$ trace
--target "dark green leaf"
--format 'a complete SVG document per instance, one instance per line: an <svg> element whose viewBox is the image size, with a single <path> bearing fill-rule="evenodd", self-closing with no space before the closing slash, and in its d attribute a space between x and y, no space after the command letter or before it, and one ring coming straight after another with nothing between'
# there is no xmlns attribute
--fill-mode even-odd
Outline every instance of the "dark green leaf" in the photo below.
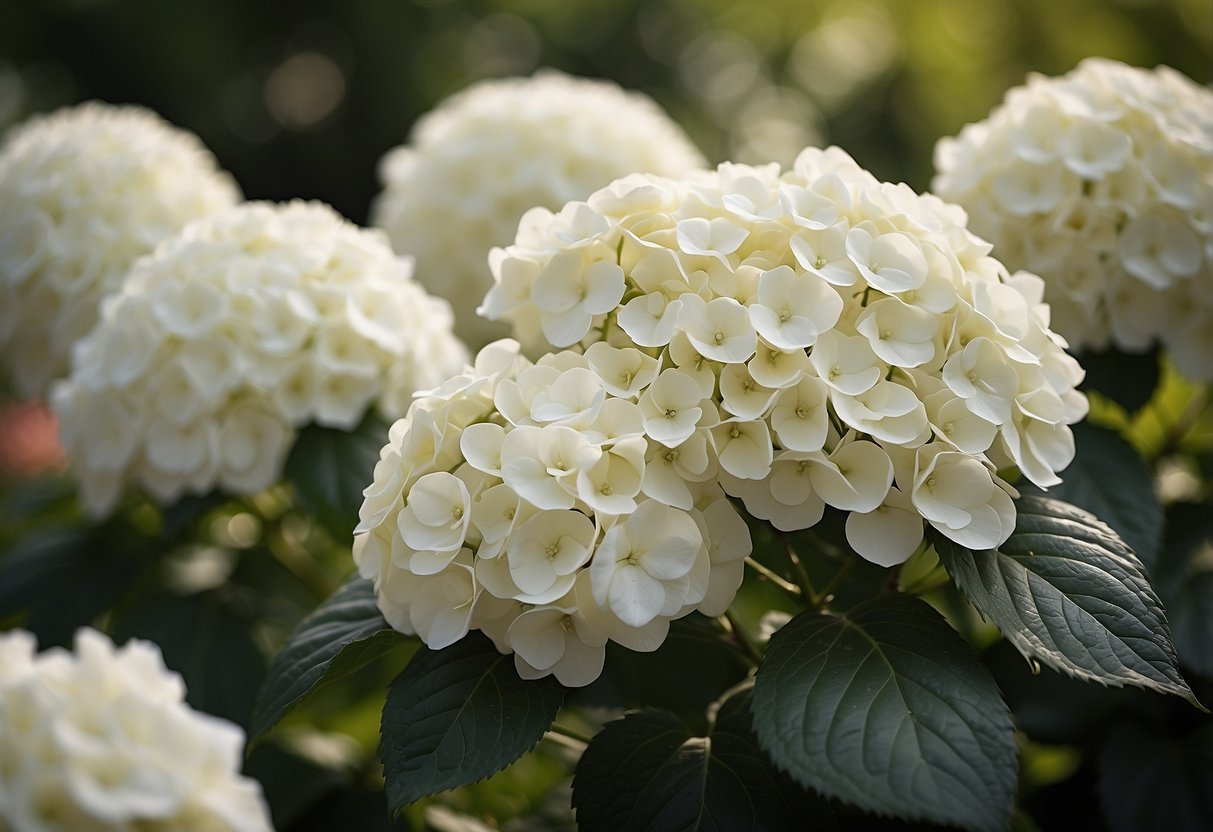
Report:
<svg viewBox="0 0 1213 832"><path fill-rule="evenodd" d="M181 674L186 685L188 702L197 709L243 725L248 723L253 703L265 673L266 659L252 637L253 619L240 613L215 592L206 592L187 597L161 596L153 598L128 611L115 623L114 636L119 643L135 637L150 640L161 648L167 668Z"/></svg>
<svg viewBox="0 0 1213 832"><path fill-rule="evenodd" d="M1151 575L1160 594L1170 585L1178 585L1189 571L1194 556L1203 544L1213 544L1213 505L1189 502L1177 502L1167 506L1165 518L1166 531L1160 559L1156 569L1152 569Z"/></svg>
<svg viewBox="0 0 1213 832"><path fill-rule="evenodd" d="M935 544L945 568L978 609L991 619L1022 653L1070 675L1115 686L1128 684L1179 695L1197 702L1179 670L1166 616L1138 558L1111 529L1088 513L1066 503L1046 497L1024 496L1017 501L1016 529L1000 549L974 552L936 534Z"/></svg>
<svg viewBox="0 0 1213 832"><path fill-rule="evenodd" d="M1132 412L1138 410L1151 399L1159 381L1159 366L1157 348L1153 347L1147 352L1123 353L1113 348L1100 352L1084 352L1076 356L1087 373L1081 387L1085 390L1095 390Z"/></svg>
<svg viewBox="0 0 1213 832"><path fill-rule="evenodd" d="M569 691L570 704L598 707L633 708L648 707L672 710L693 729L702 729L705 708L748 675L749 665L743 656L724 642L726 636L715 621L696 613L672 623L667 640L653 653L637 653L612 642L607 644L607 655L602 675L590 686Z"/></svg>
<svg viewBox="0 0 1213 832"><path fill-rule="evenodd" d="M312 816L315 805L332 793L350 785L355 779L355 773L347 766L337 768L324 765L273 742L262 743L248 758L243 773L255 779L261 784L264 795L271 812L274 830L289 830L298 819ZM379 816L386 815L380 794ZM365 827L347 827L363 832Z"/></svg>
<svg viewBox="0 0 1213 832"><path fill-rule="evenodd" d="M1109 725L1127 714L1140 714L1168 708L1175 701L1138 688L1129 687L1113 688L1086 683L1036 663L1031 665L1008 640L1001 639L982 652L981 659L995 679L1014 717L1016 727L1036 742L1054 745L1080 745L1098 742L1105 736ZM1192 710L1184 705L1183 712L1188 715Z"/></svg>
<svg viewBox="0 0 1213 832"><path fill-rule="evenodd" d="M337 830L356 832L406 832L413 828L407 818L391 819L386 810L383 791L377 789L372 790L364 786L355 786L327 793L290 827L279 828L279 832L333 832Z"/></svg>
<svg viewBox="0 0 1213 832"><path fill-rule="evenodd" d="M1213 570L1206 569L1189 575L1174 595L1168 594L1167 599L1174 631L1174 641L1181 662L1199 675L1213 678Z"/></svg>
<svg viewBox="0 0 1213 832"><path fill-rule="evenodd" d="M371 582L356 575L302 621L273 660L258 698L251 723L250 737L254 739L264 734L304 699L325 685L352 673L388 651L406 637L389 627L379 610Z"/></svg>
<svg viewBox="0 0 1213 832"><path fill-rule="evenodd" d="M1018 777L1012 722L995 683L964 640L922 601L902 596L886 596L863 602L846 613L808 611L797 616L773 636L755 682L753 712L758 739L774 761L801 783L874 812L986 830L1006 828Z"/></svg>
<svg viewBox="0 0 1213 832"><path fill-rule="evenodd" d="M1155 493L1153 473L1131 445L1114 431L1083 423L1073 426L1076 447L1076 459L1062 473L1063 483L1049 489L1048 496L1070 503L1091 513L1116 531L1152 574L1157 564L1164 523L1163 509ZM1031 488L1032 493L1042 493Z"/></svg>
<svg viewBox="0 0 1213 832"><path fill-rule="evenodd" d="M141 553L117 541L107 540L101 533L72 529L56 529L25 538L0 558L0 618L25 612L22 626L37 635L42 648L69 645L77 627L90 624L128 591L138 576Z"/></svg>
<svg viewBox="0 0 1213 832"><path fill-rule="evenodd" d="M393 683L383 711L381 749L389 808L394 814L420 798L492 775L535 746L554 721L564 700L564 689L552 677L523 681L516 672L512 655L499 654L489 639L475 631L457 643L440 651L422 649Z"/></svg>
<svg viewBox="0 0 1213 832"><path fill-rule="evenodd" d="M745 688L724 700L706 737L694 736L674 714L656 709L634 712L606 726L593 740L578 763L573 784L573 802L581 832L625 830L712 830L716 832L777 832L787 830L835 828L833 815L826 801L807 792L776 769L758 746L752 727L750 713L751 691Z"/></svg>
<svg viewBox="0 0 1213 832"><path fill-rule="evenodd" d="M1100 755L1100 790L1108 824L1114 832L1135 832L1139 830L1213 830L1213 725L1206 724L1185 738L1171 739L1154 735L1137 725L1128 722L1114 729Z"/></svg>
<svg viewBox="0 0 1213 832"><path fill-rule="evenodd" d="M300 432L286 462L285 471L304 505L338 542L349 540L358 521L358 512L363 500L362 492L372 482L374 469L381 449L388 440L388 427L374 412L368 412L360 424L350 432L310 425Z"/></svg>

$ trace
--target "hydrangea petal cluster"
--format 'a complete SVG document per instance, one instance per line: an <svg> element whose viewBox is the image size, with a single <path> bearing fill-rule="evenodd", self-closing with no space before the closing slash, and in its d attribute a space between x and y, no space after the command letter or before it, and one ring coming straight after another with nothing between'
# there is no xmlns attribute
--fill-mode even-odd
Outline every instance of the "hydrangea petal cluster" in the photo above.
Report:
<svg viewBox="0 0 1213 832"><path fill-rule="evenodd" d="M94 630L82 629L76 633L74 654L58 648L35 655L35 638L24 630L0 634L0 812L0 827L13 832L127 832L135 829L180 832L269 832L272 826L259 783L240 774L245 737L237 725L193 710L185 704L182 678L166 669L157 646L134 639L117 650L108 637Z"/></svg>
<svg viewBox="0 0 1213 832"><path fill-rule="evenodd" d="M475 305L492 283L485 264L490 248L511 241L521 213L536 205L554 209L573 199L581 199L616 178L638 171L677 177L705 166L706 162L681 129L647 95L622 89L611 82L576 78L547 69L530 77L482 81L455 95L418 121L407 144L391 150L381 162L380 173L385 189L372 208L374 224L387 230L397 251L416 257L418 277L432 292L450 300L456 312L456 332L475 349L509 333L507 328L475 315Z"/></svg>
<svg viewBox="0 0 1213 832"><path fill-rule="evenodd" d="M205 493L217 487L231 494L254 494L277 481L297 428L310 423L343 429L355 427L371 405L391 420L405 412L414 391L434 386L463 365L467 352L450 331L452 315L446 302L429 296L411 278L411 262L394 255L380 232L359 229L322 204L297 202L285 205L251 202L194 223L134 265L120 292L106 300L98 326L75 348L71 377L54 388L53 403L85 505L98 516L111 510L127 483L136 483L164 504L187 492Z"/></svg>
<svg viewBox="0 0 1213 832"><path fill-rule="evenodd" d="M1104 59L1087 59L1069 74L1054 79L1034 74L1023 87L1013 89L984 122L967 125L957 137L942 139L936 149L935 192L967 209L971 229L994 243L996 255L1011 267L1028 269L1044 277L1055 328L1076 347L1104 348L1111 342L1128 351L1140 351L1160 340L1183 373L1196 380L1213 378L1213 93L1166 66L1147 71Z"/></svg>
<svg viewBox="0 0 1213 832"><path fill-rule="evenodd" d="M901 185L881 184L838 148L804 150L790 170L729 164L683 181L632 175L555 214L536 208L522 221L516 243L492 256L495 283L481 309L557 346L583 349L590 363L609 353L607 377L636 395L645 433L697 476L707 471L752 514L786 531L812 527L828 505L848 513L847 537L859 554L885 565L905 560L922 541L925 521L953 540L979 550L1004 542L1014 526L1013 490L997 471L1014 466L1041 488L1053 485L1075 453L1070 425L1086 414L1086 399L1073 389L1083 373L1051 330L1038 276L1008 272L965 227L963 211Z"/></svg>
<svg viewBox="0 0 1213 832"><path fill-rule="evenodd" d="M234 206L240 196L235 184L193 134L175 128L148 110L130 106L116 107L93 102L34 118L14 131L0 149L0 351L18 394L26 399L44 396L52 380L67 375L71 345L93 328L102 298L118 289L131 263L194 219Z"/></svg>
<svg viewBox="0 0 1213 832"><path fill-rule="evenodd" d="M472 367L416 400L406 417L392 427L361 509L353 550L361 574L375 581L380 608L391 625L439 650L479 628L505 653L511 652L524 679L553 675L568 687L589 684L601 673L608 639L638 651L653 651L664 641L671 621L695 610L714 616L724 613L737 591L751 546L748 529L715 480L717 465L694 415L703 396L682 406L684 390L675 382L656 417L645 389L666 389L656 359L640 351L599 344L582 355L571 351L546 355L533 364L521 355L518 342L505 340L484 347ZM667 439L687 426L693 437L676 444L654 439L648 425L659 420Z"/></svg>

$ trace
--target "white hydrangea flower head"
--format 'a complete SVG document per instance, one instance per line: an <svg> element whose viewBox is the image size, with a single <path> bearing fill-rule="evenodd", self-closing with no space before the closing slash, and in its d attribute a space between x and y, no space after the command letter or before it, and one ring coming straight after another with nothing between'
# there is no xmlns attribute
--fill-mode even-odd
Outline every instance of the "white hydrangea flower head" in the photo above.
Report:
<svg viewBox="0 0 1213 832"><path fill-rule="evenodd" d="M492 283L486 263L490 248L510 242L523 212L537 205L554 210L569 201L583 198L616 178L638 171L678 177L707 164L681 128L650 98L606 81L575 78L550 69L526 78L494 79L480 82L452 96L418 121L407 144L389 151L379 166L385 189L372 208L373 223L387 231L397 251L417 258L417 276L432 292L450 300L456 312L456 332L475 349L509 333L508 328L475 315L475 305ZM601 305L613 306L617 299L592 295L580 303L553 299L555 320L575 319L574 305L589 311ZM565 287L560 298L571 297L574 287ZM585 276L586 285L596 285L594 276Z"/></svg>
<svg viewBox="0 0 1213 832"><path fill-rule="evenodd" d="M71 376L54 387L52 400L85 504L95 516L109 513L128 484L136 484L162 503L216 488L239 495L255 493L278 481L297 428L310 423L351 430L372 406L390 421L406 411L414 391L431 387L462 367L467 351L451 332L452 316L447 302L429 296L411 277L411 262L394 254L380 231L359 229L322 203L246 203L195 223L136 262L119 292L106 300L98 326L75 346Z"/></svg>
<svg viewBox="0 0 1213 832"><path fill-rule="evenodd" d="M1050 327L1040 277L1010 272L989 254L991 246L966 230L964 211L906 187L879 182L838 148L804 150L790 170L729 164L679 180L647 175L630 175L557 213L536 208L521 223L515 244L493 254L494 285L482 304L486 315L512 323L519 338L546 339L602 374L603 387L635 404L646 449L640 488L645 496L673 509L693 510L706 483L742 500L748 512L784 531L809 528L822 518L826 505L848 513L847 539L859 554L884 566L904 561L920 546L926 523L965 546L983 550L1001 544L1014 529L1013 487L997 473L1013 466L1042 489L1056 484L1075 453L1070 425L1086 415L1086 398L1073 389L1084 374ZM615 604L612 585L591 587L595 603L635 627L663 603L662 587L685 579L672 567L646 581L627 570L611 572L644 591L644 605ZM532 465L553 495L569 493L566 474L547 460ZM556 307L552 274L581 301ZM639 512L608 531L611 552ZM601 311L585 302L592 296L620 298L615 308ZM556 370L538 366L519 377L544 370L543 383L556 380ZM647 563L641 547L632 548L637 564ZM609 571L594 561L590 579Z"/></svg>
<svg viewBox="0 0 1213 832"><path fill-rule="evenodd" d="M11 132L0 149L0 351L17 393L25 399L44 396L51 382L68 374L71 345L93 328L102 298L118 289L124 275L136 258L152 250L160 241L178 233L187 222L222 211L239 201L238 188L194 134L175 128L147 109L91 102L33 118Z"/></svg>
<svg viewBox="0 0 1213 832"><path fill-rule="evenodd" d="M654 651L664 640L671 621L696 610L712 616L722 614L735 596L751 546L748 529L716 482L706 426L719 422L717 409L703 399L698 383L676 369L708 416L690 419L690 435L675 451L649 431L640 397L663 383L656 375L656 360L637 349L597 344L583 355L572 351L546 355L532 365L514 340L488 344L466 371L416 399L408 414L392 427L364 500L353 551L362 575L374 581L381 610L392 626L440 650L478 628L488 635L503 653L513 653L518 671L526 679L552 675L569 687L590 684L601 672L609 639L635 650ZM681 425L682 412L668 418Z"/></svg>
<svg viewBox="0 0 1213 832"><path fill-rule="evenodd" d="M1194 380L1213 380L1213 93L1166 66L1149 71L1094 57L1060 78L1030 75L1026 85L1011 90L984 122L967 125L957 137L941 139L935 150L935 192L967 210L971 229L994 244L994 254L1011 268L1031 270L1045 279L1045 298L1052 310L1052 326L1076 348L1104 349L1111 343L1126 351L1141 351L1157 340L1165 346L1178 368Z"/></svg>
<svg viewBox="0 0 1213 832"><path fill-rule="evenodd" d="M260 784L240 774L245 738L243 731L232 723L192 710L184 701L182 678L166 669L157 646L134 639L119 648L95 629L78 630L73 653L57 648L35 655L35 637L21 630L0 634L0 815L0 827L13 832L65 832L71 830L126 832L133 829L214 832L269 832L273 829Z"/></svg>

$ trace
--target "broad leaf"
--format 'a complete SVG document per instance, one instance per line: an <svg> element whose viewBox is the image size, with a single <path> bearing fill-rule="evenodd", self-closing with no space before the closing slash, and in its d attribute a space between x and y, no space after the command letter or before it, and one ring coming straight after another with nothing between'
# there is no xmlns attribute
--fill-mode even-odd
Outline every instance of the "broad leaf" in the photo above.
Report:
<svg viewBox="0 0 1213 832"><path fill-rule="evenodd" d="M704 728L704 709L748 675L749 665L744 657L724 642L724 634L715 622L697 613L671 623L667 639L653 653L637 653L612 642L608 642L605 665L601 676L587 687L569 691L569 704L592 707L631 708L662 708L672 711L694 728Z"/></svg>
<svg viewBox="0 0 1213 832"><path fill-rule="evenodd" d="M1202 547L1213 545L1213 506L1192 503L1176 503L1168 506L1166 538L1158 569L1154 572L1158 593L1165 603L1170 618L1176 647L1181 663L1202 676L1213 678L1213 597L1213 570L1207 557L1201 557Z"/></svg>
<svg viewBox="0 0 1213 832"><path fill-rule="evenodd" d="M1213 570L1207 568L1188 575L1175 593L1167 595L1168 606L1171 611L1174 631L1174 640L1181 662L1200 676L1213 678Z"/></svg>
<svg viewBox="0 0 1213 832"><path fill-rule="evenodd" d="M1112 528L1138 556L1152 574L1157 564L1164 523L1163 509L1154 490L1154 474L1132 446L1114 431L1084 423L1073 426L1077 454L1071 465L1062 472L1064 482L1049 489L1047 496L1070 503L1089 512ZM1032 493L1041 494L1038 490L1030 489Z"/></svg>
<svg viewBox="0 0 1213 832"><path fill-rule="evenodd" d="M659 710L635 711L606 726L591 742L577 766L573 784L573 802L581 832L625 830L713 830L717 832L770 832L834 828L833 814L825 800L810 794L777 770L758 746L750 716L751 691L745 688L724 700L706 737L694 736L674 714Z"/></svg>
<svg viewBox="0 0 1213 832"><path fill-rule="evenodd" d="M421 649L391 686L383 712L381 750L388 803L393 815L417 799L489 776L514 761L536 745L554 721L564 700L564 689L551 677L524 681L515 670L513 656L499 654L489 639L476 631L455 644L440 651Z"/></svg>
<svg viewBox="0 0 1213 832"><path fill-rule="evenodd" d="M1100 754L1100 791L1108 823L1113 832L1132 832L1146 829L1169 830L1213 830L1213 725L1206 724L1185 738L1170 739L1152 734L1131 722L1115 728Z"/></svg>
<svg viewBox="0 0 1213 832"><path fill-rule="evenodd" d="M255 739L270 729L304 699L325 685L352 673L385 653L405 638L387 624L378 608L371 581L355 576L301 622L280 652L274 657L257 701L251 724L250 736Z"/></svg>
<svg viewBox="0 0 1213 832"><path fill-rule="evenodd" d="M1142 689L1128 686L1117 688L1088 683L1035 663L1029 663L1007 639L999 639L981 654L982 663L989 669L1014 717L1016 728L1035 742L1051 745L1083 745L1097 743L1105 737L1109 725L1129 714L1139 714L1177 705L1175 701ZM1180 708L1186 714L1192 713L1181 704Z"/></svg>
<svg viewBox="0 0 1213 832"><path fill-rule="evenodd" d="M215 591L184 597L163 595L155 597L124 613L115 624L114 637L119 643L133 637L151 640L161 649L167 667L181 674L186 686L188 703L200 710L245 725L251 715L253 703L266 672L266 659L252 636L253 619L237 611Z"/></svg>
<svg viewBox="0 0 1213 832"><path fill-rule="evenodd" d="M1179 671L1169 628L1162 606L1137 557L1112 530L1086 511L1048 497L1024 496L1017 501L1016 530L998 550L972 551L936 534L935 544L945 568L979 611L991 619L1023 654L1076 677L1115 686L1134 685L1197 701Z"/></svg>
<svg viewBox="0 0 1213 832"><path fill-rule="evenodd" d="M1131 412L1138 410L1151 399L1159 382L1159 365L1157 348L1152 348L1146 353L1123 353L1112 347L1101 352L1083 352L1077 356L1086 373L1081 389L1097 391Z"/></svg>
<svg viewBox="0 0 1213 832"><path fill-rule="evenodd" d="M921 601L903 596L886 596L864 602L845 613L805 611L773 635L754 686L754 725L761 744L774 761L804 785L874 812L986 830L1006 828L1018 775L1012 723L996 684L965 642L936 612Z"/></svg>
<svg viewBox="0 0 1213 832"><path fill-rule="evenodd" d="M41 648L69 645L77 627L90 624L128 592L138 577L145 554L122 539L109 539L102 528L98 530L57 529L26 537L0 558L0 618L24 612L21 626L37 635Z"/></svg>
<svg viewBox="0 0 1213 832"><path fill-rule="evenodd" d="M304 505L338 542L349 540L358 521L358 512L363 500L362 492L372 482L374 469L381 449L388 440L388 426L372 412L368 412L360 424L350 432L310 425L300 432L286 462L285 471Z"/></svg>

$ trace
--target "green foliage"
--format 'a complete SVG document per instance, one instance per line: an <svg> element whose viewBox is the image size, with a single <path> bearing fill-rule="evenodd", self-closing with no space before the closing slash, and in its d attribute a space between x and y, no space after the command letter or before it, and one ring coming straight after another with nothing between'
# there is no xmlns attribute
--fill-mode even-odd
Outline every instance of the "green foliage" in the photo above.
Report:
<svg viewBox="0 0 1213 832"><path fill-rule="evenodd" d="M499 654L489 638L473 632L457 643L440 651L421 649L391 686L383 712L381 749L388 803L393 816L418 799L489 776L515 760L536 745L555 720L566 691L551 677L526 682L517 675L512 656Z"/></svg>
<svg viewBox="0 0 1213 832"><path fill-rule="evenodd" d="M670 710L694 728L701 727L705 708L746 676L750 668L749 662L727 639L722 629L713 621L696 613L672 623L667 640L653 653L637 653L610 642L602 675L590 687L570 691L569 699L571 703L594 707L635 708L648 707Z"/></svg>
<svg viewBox="0 0 1213 832"><path fill-rule="evenodd" d="M127 593L143 568L143 552L127 545L115 535L96 530L67 527L42 530L22 539L0 558L0 619L22 615L21 626L37 635L42 648L69 645L76 629L91 623Z"/></svg>
<svg viewBox="0 0 1213 832"><path fill-rule="evenodd" d="M119 643L135 636L158 644L168 668L181 674L187 689L187 700L194 708L247 726L266 668L266 659L253 637L254 619L217 590L184 597L162 594L144 601L121 616L115 624L113 635Z"/></svg>
<svg viewBox="0 0 1213 832"><path fill-rule="evenodd" d="M835 825L832 811L824 800L804 790L774 767L759 746L751 724L751 690L747 687L730 694L720 705L707 736L694 736L673 713L652 709L633 712L605 726L581 756L573 783L573 804L577 811L578 826L583 832L668 829L721 832L793 832L800 829L833 829Z"/></svg>
<svg viewBox="0 0 1213 832"><path fill-rule="evenodd" d="M1213 550L1213 511L1209 505L1193 503L1175 503L1168 507L1166 541L1157 572L1157 589L1169 613L1176 647L1181 663L1202 676L1213 678L1213 564L1209 556Z"/></svg>
<svg viewBox="0 0 1213 832"><path fill-rule="evenodd" d="M998 550L974 552L937 534L936 547L948 572L979 610L997 624L1005 635L1023 654L1076 677L1116 686L1128 684L1182 696L1196 704L1195 697L1180 673L1165 614L1139 560L1114 532L1086 511L1047 497L1025 496L1018 500L1016 530Z"/></svg>
<svg viewBox="0 0 1213 832"><path fill-rule="evenodd" d="M371 582L355 575L339 590L302 621L272 662L257 700L250 727L250 736L255 739L266 733L299 703L326 685L354 672L385 653L405 638L388 625L379 611Z"/></svg>
<svg viewBox="0 0 1213 832"><path fill-rule="evenodd" d="M1073 462L1062 472L1063 482L1049 489L1047 496L1070 503L1090 513L1113 529L1151 572L1157 564L1162 539L1164 519L1163 509L1155 493L1152 472L1131 445L1116 432L1084 423L1073 426L1077 454Z"/></svg>
<svg viewBox="0 0 1213 832"><path fill-rule="evenodd" d="M774 761L802 784L875 812L987 830L1006 828L1018 776L1011 720L995 683L962 638L926 604L901 595L871 599L844 613L805 611L774 635L756 679L753 704L754 724L760 743Z"/></svg>
<svg viewBox="0 0 1213 832"><path fill-rule="evenodd" d="M1205 830L1213 828L1213 724L1207 724L1185 736L1174 739L1151 733L1139 725L1129 723L1117 727L1108 738L1100 757L1100 793L1112 832L1133 832L1144 829L1175 830Z"/></svg>
<svg viewBox="0 0 1213 832"><path fill-rule="evenodd" d="M1152 398L1160 380L1159 355L1156 347L1145 352L1124 353L1112 347L1102 352L1085 352L1076 356L1086 373L1081 389L1097 391L1131 412L1138 410Z"/></svg>
<svg viewBox="0 0 1213 832"><path fill-rule="evenodd" d="M369 411L352 432L310 425L299 432L286 463L285 470L287 479L294 485L302 507L310 511L336 541L349 541L358 520L358 511L362 502L362 491L372 482L374 468L387 437L388 426L373 411Z"/></svg>

